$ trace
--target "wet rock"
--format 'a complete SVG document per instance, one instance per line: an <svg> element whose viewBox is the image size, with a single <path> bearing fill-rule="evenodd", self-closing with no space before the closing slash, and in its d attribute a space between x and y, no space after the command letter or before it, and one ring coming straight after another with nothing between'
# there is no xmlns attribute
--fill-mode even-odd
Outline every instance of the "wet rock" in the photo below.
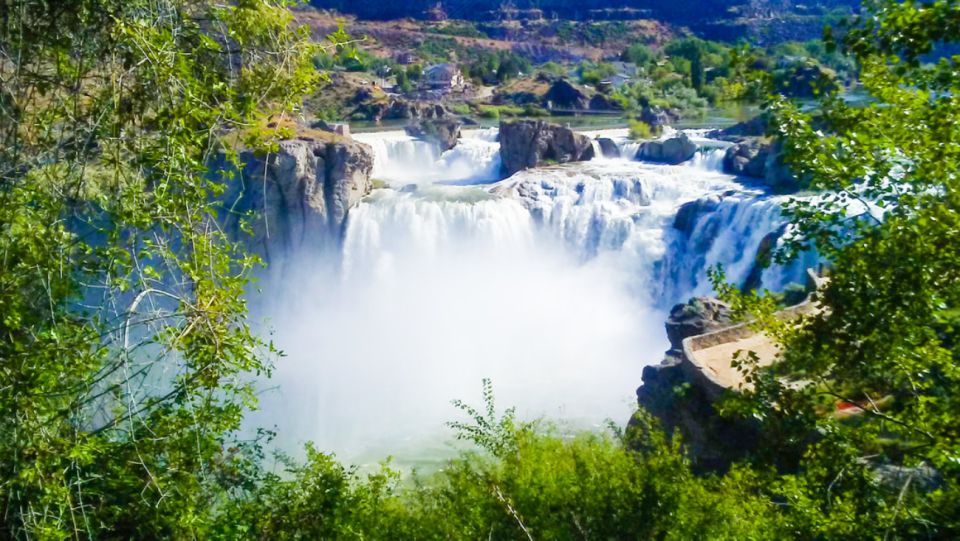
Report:
<svg viewBox="0 0 960 541"><path fill-rule="evenodd" d="M781 144L777 142L766 142L756 139L746 139L740 143L734 145L728 149L724 157L723 167L726 173L741 176L746 176L763 180L764 184L777 193L791 193L800 189L801 183L784 161L781 150Z"/></svg>
<svg viewBox="0 0 960 541"><path fill-rule="evenodd" d="M723 163L724 172L740 176L748 176L756 178L764 178L766 163L770 150L770 145L761 143L756 139L736 144L727 149Z"/></svg>
<svg viewBox="0 0 960 541"><path fill-rule="evenodd" d="M697 147L689 138L686 134L681 133L680 135L661 141L651 141L644 143L640 148L637 155L637 159L672 164L679 164L692 158L696 152Z"/></svg>
<svg viewBox="0 0 960 541"><path fill-rule="evenodd" d="M621 154L619 146L611 138L598 138L597 141L602 153L605 158L620 158Z"/></svg>
<svg viewBox="0 0 960 541"><path fill-rule="evenodd" d="M429 119L420 121L405 128L406 133L411 136L421 138L435 143L439 145L442 151L446 151L455 147L460 137L462 124L459 119L453 118L441 118L437 119Z"/></svg>
<svg viewBox="0 0 960 541"><path fill-rule="evenodd" d="M591 160L594 156L593 144L589 138L568 128L540 120L524 120L512 122L500 122L500 143L502 163L506 174L511 175L521 170L552 162L561 163Z"/></svg>
<svg viewBox="0 0 960 541"><path fill-rule="evenodd" d="M688 236L692 234L695 227L701 216L714 211L719 207L721 200L720 195L711 195L683 204L680 208L675 217L673 227L682 232Z"/></svg>
<svg viewBox="0 0 960 541"><path fill-rule="evenodd" d="M751 270L744 282L741 288L745 291L758 290L762 285L762 275L764 270L770 265L774 251L780 238L785 232L785 225L769 233L763 237L758 247Z"/></svg>

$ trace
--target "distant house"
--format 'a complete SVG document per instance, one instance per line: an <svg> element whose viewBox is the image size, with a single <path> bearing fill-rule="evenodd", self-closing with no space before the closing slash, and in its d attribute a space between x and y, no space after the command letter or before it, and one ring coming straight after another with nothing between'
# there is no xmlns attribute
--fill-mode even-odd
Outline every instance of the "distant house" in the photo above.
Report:
<svg viewBox="0 0 960 541"><path fill-rule="evenodd" d="M465 80L460 70L451 64L444 63L428 67L425 71L423 79L425 85L431 89L438 90L461 90L465 85Z"/></svg>

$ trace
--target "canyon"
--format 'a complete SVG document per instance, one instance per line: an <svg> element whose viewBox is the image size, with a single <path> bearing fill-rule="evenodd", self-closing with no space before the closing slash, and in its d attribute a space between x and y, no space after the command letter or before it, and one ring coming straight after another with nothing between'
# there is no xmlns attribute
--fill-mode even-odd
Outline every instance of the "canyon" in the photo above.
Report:
<svg viewBox="0 0 960 541"><path fill-rule="evenodd" d="M254 224L256 246L271 252L271 270L251 300L254 318L285 355L261 397L263 408L250 417L251 426L276 426L283 448L296 449L303 440L319 441L344 459L369 464L390 454L406 465L450 454L444 423L454 415L450 399L477 400L482 378L492 378L499 401L515 406L524 418L546 417L574 429L602 427L609 419L621 425L636 406L635 391L647 366L656 365L669 345L662 325L673 305L712 291L705 270L721 264L730 280L776 291L805 280L805 269L817 262L813 253L784 268L758 265L758 256L782 232L781 201L760 181L723 172L732 143L707 137L707 130L667 131L657 142L632 142L624 129L578 132L532 120L498 128L464 130L452 150L401 131L364 133L337 143L295 140L280 144L280 152L261 162L252 161L243 178L254 189L240 200L269 223ZM678 163L641 161L644 146L678 141L693 147L692 158ZM505 168L503 144L517 145L516 132L532 141L516 168ZM568 141L577 154L557 161L556 141ZM617 149L603 153L599 140Z"/></svg>

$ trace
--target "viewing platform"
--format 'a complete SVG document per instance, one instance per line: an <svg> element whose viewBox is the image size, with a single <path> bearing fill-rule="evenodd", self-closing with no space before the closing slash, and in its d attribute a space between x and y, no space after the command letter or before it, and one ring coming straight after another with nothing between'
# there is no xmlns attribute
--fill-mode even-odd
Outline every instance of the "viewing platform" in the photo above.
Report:
<svg viewBox="0 0 960 541"><path fill-rule="evenodd" d="M758 367L771 366L776 361L780 350L779 345L769 336L752 328L752 322L746 322L704 334L688 337L683 340L680 366L688 380L702 389L710 400L716 400L727 390L735 391L750 388L744 373L731 365L737 351L756 353ZM792 320L805 315L816 314L821 308L808 296L804 302L777 312L777 317L782 320ZM808 268L808 286L811 292L821 288L827 279Z"/></svg>

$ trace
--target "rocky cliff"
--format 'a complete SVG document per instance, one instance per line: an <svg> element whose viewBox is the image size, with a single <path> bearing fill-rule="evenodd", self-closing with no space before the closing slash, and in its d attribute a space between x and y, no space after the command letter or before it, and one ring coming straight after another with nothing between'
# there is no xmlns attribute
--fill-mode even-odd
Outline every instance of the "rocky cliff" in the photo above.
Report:
<svg viewBox="0 0 960 541"><path fill-rule="evenodd" d="M245 167L232 184L226 199L230 211L224 220L224 228L237 239L249 239L251 248L269 263L280 263L291 254L302 251L314 253L336 246L339 242L348 210L373 189L370 175L373 165L373 154L370 147L347 138L331 136L322 139L306 137L280 142L278 151L263 157L247 151L240 155ZM252 237L241 232L241 221L246 218L251 218Z"/></svg>
<svg viewBox="0 0 960 541"><path fill-rule="evenodd" d="M504 171L508 176L524 169L536 167L548 163L563 163L579 161L588 161L594 157L594 150L591 140L586 136L579 134L568 128L538 120L525 120L513 122L501 122L500 127L500 135L501 155Z"/></svg>

